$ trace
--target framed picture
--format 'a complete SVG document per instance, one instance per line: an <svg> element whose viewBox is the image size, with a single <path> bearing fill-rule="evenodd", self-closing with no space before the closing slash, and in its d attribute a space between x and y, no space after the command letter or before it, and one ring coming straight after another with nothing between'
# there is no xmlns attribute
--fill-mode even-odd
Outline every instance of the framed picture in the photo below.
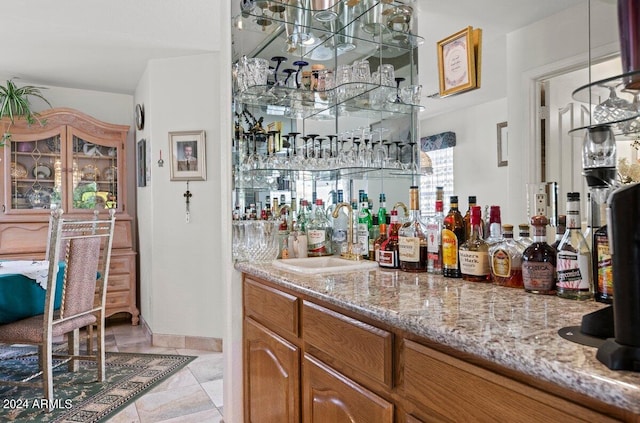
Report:
<svg viewBox="0 0 640 423"><path fill-rule="evenodd" d="M470 26L442 40L437 43L439 78L439 93L442 98L451 95L460 93L480 87L481 65L481 42L482 30L473 28Z"/></svg>
<svg viewBox="0 0 640 423"><path fill-rule="evenodd" d="M502 122L497 124L497 159L498 167L503 167L508 165L508 137L507 122Z"/></svg>
<svg viewBox="0 0 640 423"><path fill-rule="evenodd" d="M147 178L146 177L147 170L146 161L146 139L142 139L137 142L137 187L145 187Z"/></svg>
<svg viewBox="0 0 640 423"><path fill-rule="evenodd" d="M171 168L170 173L172 181L206 180L205 131L181 131L169 133L170 155Z"/></svg>

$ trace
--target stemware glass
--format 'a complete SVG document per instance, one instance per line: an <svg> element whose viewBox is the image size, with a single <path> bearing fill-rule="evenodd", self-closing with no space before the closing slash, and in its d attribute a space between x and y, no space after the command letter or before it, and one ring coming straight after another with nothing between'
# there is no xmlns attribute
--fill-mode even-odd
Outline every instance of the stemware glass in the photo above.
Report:
<svg viewBox="0 0 640 423"><path fill-rule="evenodd" d="M402 141L398 140L392 142L395 144L396 148L395 166L393 167L400 168L402 167L400 152L400 148L401 150L400 144L402 144Z"/></svg>
<svg viewBox="0 0 640 423"><path fill-rule="evenodd" d="M302 60L298 60L298 61L293 62L293 65L298 67L296 74L295 80L296 84L296 88L299 89L301 88L301 79L302 69L310 63L307 62Z"/></svg>
<svg viewBox="0 0 640 423"><path fill-rule="evenodd" d="M616 90L616 86L609 86L610 94L608 98L603 102L594 107L593 117L596 122L602 124L619 122L633 117L636 113L632 112L631 105L628 101L618 97Z"/></svg>
<svg viewBox="0 0 640 423"><path fill-rule="evenodd" d="M271 61L275 61L276 65L274 69L274 86L280 86L284 85L284 81L280 80L279 82L278 77L278 72L280 67L282 63L283 62L287 60L287 58L283 56L275 56L271 58Z"/></svg>
<svg viewBox="0 0 640 423"><path fill-rule="evenodd" d="M393 101L394 103L399 104L403 103L402 99L400 95L400 83L406 79L402 77L397 77L395 78L396 84L396 96L394 100Z"/></svg>

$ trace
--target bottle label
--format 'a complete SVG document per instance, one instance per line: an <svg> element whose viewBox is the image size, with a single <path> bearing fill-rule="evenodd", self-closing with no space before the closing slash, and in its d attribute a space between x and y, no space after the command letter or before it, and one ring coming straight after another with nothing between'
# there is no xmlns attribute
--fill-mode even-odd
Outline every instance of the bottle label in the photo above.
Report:
<svg viewBox="0 0 640 423"><path fill-rule="evenodd" d="M399 238L398 246L399 244L399 260L406 262L420 262L420 239L417 237L405 237L403 236Z"/></svg>
<svg viewBox="0 0 640 423"><path fill-rule="evenodd" d="M441 233L440 226L436 223L431 224L427 224L427 229L426 233L427 239L427 250L429 254L434 253L438 254L441 244Z"/></svg>
<svg viewBox="0 0 640 423"><path fill-rule="evenodd" d="M396 253L393 251L379 250L378 262L381 267L385 267L394 268L399 267L396 259Z"/></svg>
<svg viewBox="0 0 640 423"><path fill-rule="evenodd" d="M453 268L457 269L458 265L458 241L456 236L454 232L448 229L442 229L442 243L443 261L443 265L448 268Z"/></svg>
<svg viewBox="0 0 640 423"><path fill-rule="evenodd" d="M493 253L491 263L494 275L498 277L509 278L511 274L511 258L507 251L500 249L496 249Z"/></svg>
<svg viewBox="0 0 640 423"><path fill-rule="evenodd" d="M326 232L323 230L309 229L307 234L308 240L308 251L315 253L321 253L326 251L325 243L326 239Z"/></svg>
<svg viewBox="0 0 640 423"><path fill-rule="evenodd" d="M554 289L555 281L555 268L553 264L548 262L523 261L522 266L523 282L525 290L538 291L550 291Z"/></svg>
<svg viewBox="0 0 640 423"><path fill-rule="evenodd" d="M482 276L490 275L489 266L488 253L486 252L479 251L459 250L461 274L465 275Z"/></svg>
<svg viewBox="0 0 640 423"><path fill-rule="evenodd" d="M579 254L567 251L560 251L557 256L557 287L566 290L590 290L589 271L590 266L589 259L589 255L583 254Z"/></svg>
<svg viewBox="0 0 640 423"><path fill-rule="evenodd" d="M598 280L597 279L598 287L598 292L609 296L613 296L613 285L612 260L609 247L608 237L606 236L596 235L597 268L598 276L597 274Z"/></svg>

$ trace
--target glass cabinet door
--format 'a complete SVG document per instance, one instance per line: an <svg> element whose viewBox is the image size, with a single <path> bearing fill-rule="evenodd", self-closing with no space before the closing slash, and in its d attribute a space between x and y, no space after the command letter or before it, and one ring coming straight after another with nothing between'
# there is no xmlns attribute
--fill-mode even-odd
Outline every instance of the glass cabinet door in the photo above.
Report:
<svg viewBox="0 0 640 423"><path fill-rule="evenodd" d="M28 141L19 135L15 135L10 143L10 156L11 166L9 175L10 181L10 201L6 206L11 210L19 210L23 212L29 210L35 211L50 208L52 204L60 204L56 170L60 167L61 159L60 153L62 141L65 136L64 128L58 127L41 134L35 139L31 136Z"/></svg>
<svg viewBox="0 0 640 423"><path fill-rule="evenodd" d="M118 168L120 156L117 146L113 141L99 140L94 137L90 138L70 128L66 146L67 170L63 175L61 186L66 187L68 194L68 210L73 211L80 211L90 209L100 210L113 208L118 209Z"/></svg>

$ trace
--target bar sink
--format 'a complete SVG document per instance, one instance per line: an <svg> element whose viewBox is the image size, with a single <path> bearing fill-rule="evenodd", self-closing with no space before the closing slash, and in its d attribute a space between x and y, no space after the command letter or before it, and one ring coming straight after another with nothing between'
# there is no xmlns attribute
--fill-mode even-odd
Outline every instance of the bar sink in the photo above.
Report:
<svg viewBox="0 0 640 423"><path fill-rule="evenodd" d="M377 262L363 259L357 261L349 260L335 256L326 256L324 257L296 258L290 259L276 259L271 263L278 268L294 272L309 274L330 273L338 273L374 269L378 267Z"/></svg>

